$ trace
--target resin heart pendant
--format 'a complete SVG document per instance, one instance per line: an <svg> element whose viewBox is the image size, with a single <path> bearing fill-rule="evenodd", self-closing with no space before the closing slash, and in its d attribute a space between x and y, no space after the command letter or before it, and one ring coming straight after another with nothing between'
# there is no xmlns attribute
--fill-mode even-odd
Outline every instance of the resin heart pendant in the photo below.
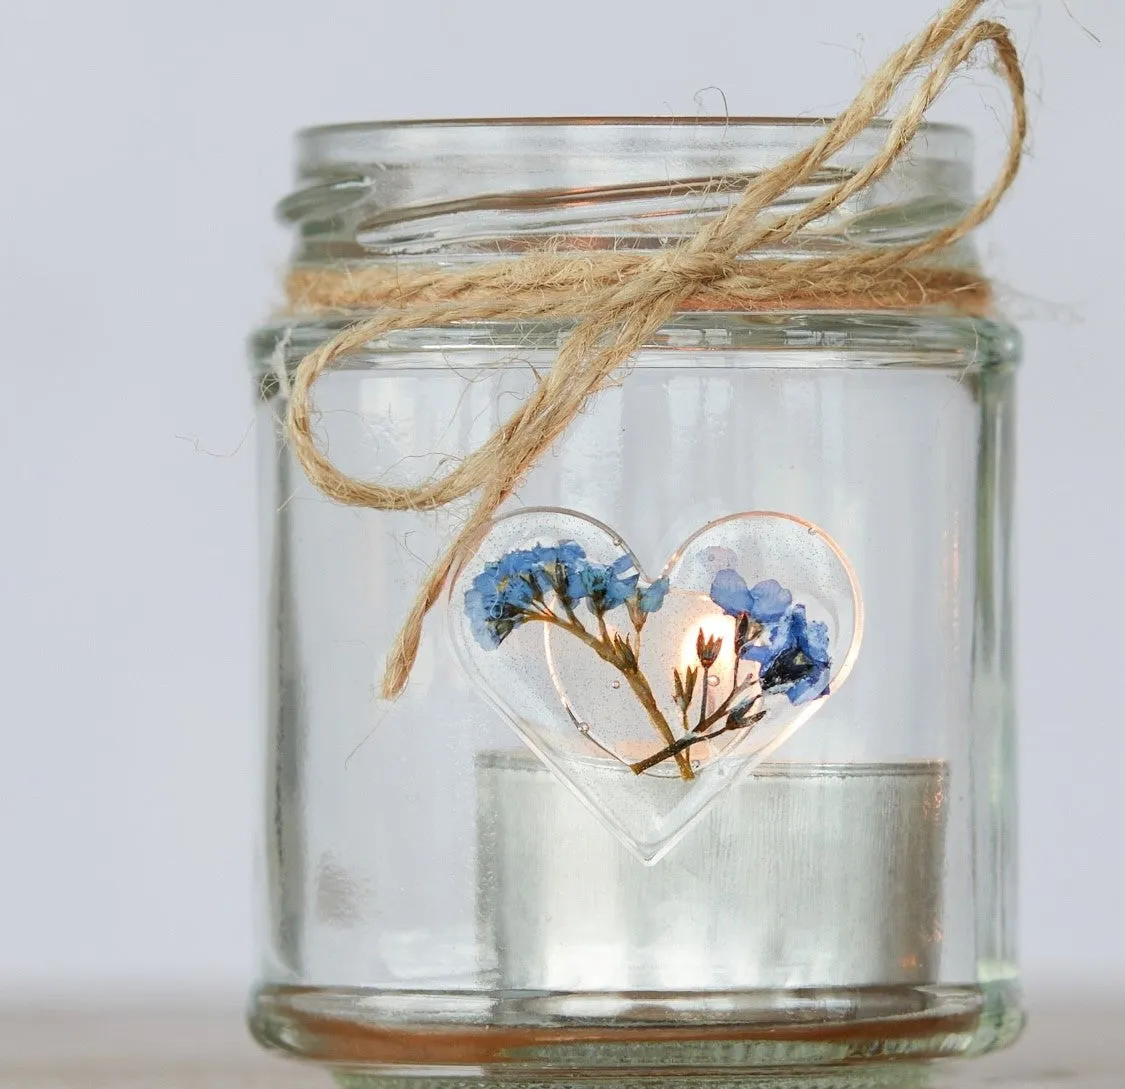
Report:
<svg viewBox="0 0 1125 1089"><path fill-rule="evenodd" d="M860 647L863 606L853 570L839 547L820 528L790 515L768 512L739 513L710 523L686 540L657 578L648 578L625 543L610 528L570 510L527 509L496 520L450 589L451 632L462 665L535 753L643 862L655 862L722 791L774 750L815 713L846 678Z"/></svg>

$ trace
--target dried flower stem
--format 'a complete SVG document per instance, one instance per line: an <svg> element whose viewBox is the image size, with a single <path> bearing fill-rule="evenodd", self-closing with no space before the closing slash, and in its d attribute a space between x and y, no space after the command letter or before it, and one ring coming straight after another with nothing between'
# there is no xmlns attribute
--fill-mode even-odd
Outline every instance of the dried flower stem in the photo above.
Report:
<svg viewBox="0 0 1125 1089"><path fill-rule="evenodd" d="M590 633L575 616L572 609L568 609L571 619L565 619L552 612L535 613L536 618L559 627L578 638L601 658L620 672L647 713L654 727L669 747L676 744L676 737L658 705L648 682L637 666L624 663L613 645L602 615L597 615L603 638L599 638ZM689 759L681 751L669 755L674 756L680 771L680 777L686 781L695 778Z"/></svg>
<svg viewBox="0 0 1125 1089"><path fill-rule="evenodd" d="M729 732L752 729L757 723L757 719L748 719L737 723L729 720L722 728L708 733L694 733L673 742L665 748L638 762L631 764L630 769L638 776L650 768L670 758L680 759L690 747L704 741L709 741ZM754 703L761 699L760 695L755 698Z"/></svg>

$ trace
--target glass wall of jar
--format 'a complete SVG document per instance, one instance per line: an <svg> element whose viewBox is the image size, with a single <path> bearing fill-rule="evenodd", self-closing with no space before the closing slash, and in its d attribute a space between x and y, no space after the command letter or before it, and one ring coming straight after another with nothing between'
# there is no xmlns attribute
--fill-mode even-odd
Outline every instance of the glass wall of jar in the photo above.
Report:
<svg viewBox="0 0 1125 1089"><path fill-rule="evenodd" d="M335 317L281 320L256 334L268 610L268 784L263 844L261 965L251 1024L264 1042L338 1067L349 1086L392 1075L547 1080L654 1072L666 1076L980 1052L1012 1040L1021 1021L1013 940L1013 747L1008 610L1012 384L1018 341L1007 324L928 307L911 311L685 312L672 319L527 476L429 621L407 691L393 703L377 698L383 662L427 567L463 521L471 498L430 512L389 513L338 506L311 487L284 444L285 368L346 323ZM297 231L296 267L470 266L550 241L564 250L654 250L674 244L733 200L738 182L815 138L818 122L736 120L708 122L575 121L370 124L309 130L300 137L300 189L280 209ZM564 323L490 323L390 333L317 382L318 436L337 466L357 476L406 483L436 473L477 447L533 388L568 331ZM957 217L971 201L971 138L961 129L930 125L891 174L776 255L790 258L922 237ZM873 126L794 200L806 200L866 160L883 137ZM615 632L634 656L636 669L610 659ZM971 268L974 252L963 243L944 260Z"/></svg>

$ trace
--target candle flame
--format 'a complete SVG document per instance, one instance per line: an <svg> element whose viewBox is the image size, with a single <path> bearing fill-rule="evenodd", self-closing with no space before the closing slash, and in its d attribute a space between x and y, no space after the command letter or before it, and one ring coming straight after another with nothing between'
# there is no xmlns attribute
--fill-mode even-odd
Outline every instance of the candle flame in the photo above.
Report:
<svg viewBox="0 0 1125 1089"><path fill-rule="evenodd" d="M722 644L718 658L708 671L710 678L717 678L720 686L730 678L733 665L733 652L734 630L731 618L720 612L713 612L700 616L687 627L680 647L679 666L682 675L689 668L699 668L697 646L700 630L705 644L710 638L721 639Z"/></svg>

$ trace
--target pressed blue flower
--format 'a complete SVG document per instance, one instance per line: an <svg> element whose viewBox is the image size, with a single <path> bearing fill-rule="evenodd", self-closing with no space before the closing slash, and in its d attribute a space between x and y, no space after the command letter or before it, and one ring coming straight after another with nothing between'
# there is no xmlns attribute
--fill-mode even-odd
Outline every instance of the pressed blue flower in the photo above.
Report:
<svg viewBox="0 0 1125 1089"><path fill-rule="evenodd" d="M784 692L791 703L799 704L827 693L831 666L828 630L825 624L807 619L804 606L799 604L794 606L769 629L767 643L760 645L753 644L743 647L740 657L760 663L759 679L764 692Z"/></svg>
<svg viewBox="0 0 1125 1089"><path fill-rule="evenodd" d="M500 575L524 580L531 589L532 595L540 597L550 590L572 599L579 599L584 591L578 573L585 560L585 552L576 542L568 541L555 546L540 545L507 553L497 563Z"/></svg>
<svg viewBox="0 0 1125 1089"><path fill-rule="evenodd" d="M464 598L464 606L475 639L483 649L492 649L499 646L510 633L528 619L526 610L536 595L531 581L518 572L517 561L506 563L510 556L488 565L473 581Z"/></svg>
<svg viewBox="0 0 1125 1089"><path fill-rule="evenodd" d="M749 588L744 579L732 568L725 568L715 573L710 592L711 599L726 613L736 618L744 614L763 624L770 624L780 620L792 604L792 594L773 579L764 580Z"/></svg>
<svg viewBox="0 0 1125 1089"><path fill-rule="evenodd" d="M494 581L498 592L508 604L528 606L538 597L542 595L540 559L536 554L538 549L514 551L505 555L495 564L496 574Z"/></svg>
<svg viewBox="0 0 1125 1089"><path fill-rule="evenodd" d="M635 593L639 580L638 572L626 577L621 577L634 566L632 557L625 554L609 565L585 563L581 566L579 572L588 606L598 616L625 603Z"/></svg>
<svg viewBox="0 0 1125 1089"><path fill-rule="evenodd" d="M534 550L537 554L542 588L554 590L560 597L572 604L580 600L584 595L585 591L580 572L586 561L586 553L580 545L573 541L565 541L556 546L541 546Z"/></svg>
<svg viewBox="0 0 1125 1089"><path fill-rule="evenodd" d="M661 609L669 588L669 580L665 578L660 578L647 586L638 588L636 595L636 607L642 614L650 614Z"/></svg>
<svg viewBox="0 0 1125 1089"><path fill-rule="evenodd" d="M588 594L581 574L587 565L585 550L575 542L567 541L556 545L536 545L527 549L513 550L485 567L465 593L464 606L477 642L485 649L494 649L516 628L530 619L533 604L544 600L546 594L552 591L571 605Z"/></svg>
<svg viewBox="0 0 1125 1089"><path fill-rule="evenodd" d="M644 626L649 615L661 608L669 588L668 578L661 578L650 584L642 586L638 583L633 593L626 601L626 605L630 619L636 631L640 632Z"/></svg>
<svg viewBox="0 0 1125 1089"><path fill-rule="evenodd" d="M488 650L498 647L502 642L516 627L525 622L526 617L521 611L508 606L497 606L489 603L485 595L480 590L470 589L465 592L464 605L474 638L483 649Z"/></svg>
<svg viewBox="0 0 1125 1089"><path fill-rule="evenodd" d="M530 549L514 550L484 568L466 592L464 604L477 642L485 649L495 648L516 628L528 620L528 611L536 601L541 601L544 594L552 585L546 576L545 564L554 567L559 550L537 546Z"/></svg>

